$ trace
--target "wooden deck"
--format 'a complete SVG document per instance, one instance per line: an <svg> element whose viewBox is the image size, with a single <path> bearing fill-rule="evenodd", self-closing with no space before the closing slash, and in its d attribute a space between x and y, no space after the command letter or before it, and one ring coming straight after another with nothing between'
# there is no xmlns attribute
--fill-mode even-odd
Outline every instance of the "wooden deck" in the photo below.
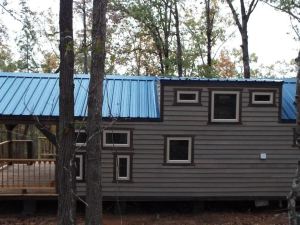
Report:
<svg viewBox="0 0 300 225"><path fill-rule="evenodd" d="M7 195L56 195L55 184L55 159L0 159L0 196Z"/></svg>

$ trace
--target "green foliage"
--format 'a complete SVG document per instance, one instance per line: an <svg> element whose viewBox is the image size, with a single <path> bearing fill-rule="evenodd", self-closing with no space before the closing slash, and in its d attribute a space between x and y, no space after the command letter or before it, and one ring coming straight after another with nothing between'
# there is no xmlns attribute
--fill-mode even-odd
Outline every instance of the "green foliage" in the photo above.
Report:
<svg viewBox="0 0 300 225"><path fill-rule="evenodd" d="M34 28L36 20L36 13L30 10L30 9L27 4L27 0L20 0L20 4L21 8L20 16L22 23L22 28L20 34L16 39L17 45L19 48L20 58L18 61L18 69L21 71L28 71L37 72L39 66L35 59L35 52L37 45L37 34Z"/></svg>
<svg viewBox="0 0 300 225"><path fill-rule="evenodd" d="M13 72L17 70L17 63L12 59L12 55L10 49L5 45L1 45L0 43L0 71L5 72Z"/></svg>
<svg viewBox="0 0 300 225"><path fill-rule="evenodd" d="M270 5L276 9L288 14L290 16L291 20L291 25L294 31L295 37L298 40L300 40L300 25L299 27L300 21L300 0L264 0L266 3Z"/></svg>
<svg viewBox="0 0 300 225"><path fill-rule="evenodd" d="M43 73L54 73L58 68L59 64L59 60L56 54L48 52L45 52L43 55L44 59L41 65Z"/></svg>

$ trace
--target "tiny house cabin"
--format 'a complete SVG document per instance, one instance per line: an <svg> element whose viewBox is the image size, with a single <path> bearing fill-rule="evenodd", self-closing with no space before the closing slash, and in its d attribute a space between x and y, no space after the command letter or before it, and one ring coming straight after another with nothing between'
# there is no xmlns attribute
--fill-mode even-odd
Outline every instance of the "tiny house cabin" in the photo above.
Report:
<svg viewBox="0 0 300 225"><path fill-rule="evenodd" d="M127 200L154 200L227 199L285 199L290 187L300 156L300 150L295 147L294 132L296 112L295 105L295 80L223 79L143 77L133 76L107 76L104 83L102 146L102 176L104 200L122 199ZM55 195L55 147L43 136L42 128L47 127L55 133L58 122L58 75L43 74L0 73L0 122L2 126L2 141L0 145L0 195ZM80 196L85 196L85 152L86 140L85 123L89 77L85 75L76 75L75 80L76 153L77 171L77 191ZM25 135L25 129L32 133ZM16 133L24 135L16 138Z"/></svg>

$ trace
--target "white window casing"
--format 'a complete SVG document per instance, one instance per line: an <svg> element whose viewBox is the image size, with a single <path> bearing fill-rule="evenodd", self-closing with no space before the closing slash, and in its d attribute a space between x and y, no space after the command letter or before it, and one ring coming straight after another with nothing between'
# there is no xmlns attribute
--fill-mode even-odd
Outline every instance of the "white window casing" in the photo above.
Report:
<svg viewBox="0 0 300 225"><path fill-rule="evenodd" d="M130 155L117 155L116 158L116 180L121 181L129 181L130 179ZM120 176L119 170L120 160L121 159L126 159L126 176Z"/></svg>
<svg viewBox="0 0 300 225"><path fill-rule="evenodd" d="M184 164L193 162L192 161L192 137L167 137L166 142L167 142L166 151L167 151L166 156L166 163L174 163L178 164L182 163ZM188 154L188 158L185 160L171 160L170 157L170 141L172 141L172 140L176 141L177 140L184 140L188 141L188 150L187 148Z"/></svg>
<svg viewBox="0 0 300 225"><path fill-rule="evenodd" d="M240 92L238 91L212 91L211 94L211 118L211 122L226 122L224 123L231 122L239 122L240 118ZM224 119L218 118L214 118L215 112L215 95L217 94L224 94L224 95L228 94L232 94L236 95L235 113L235 118L231 119L222 118Z"/></svg>
<svg viewBox="0 0 300 225"><path fill-rule="evenodd" d="M130 140L131 142L131 134L130 130L104 130L103 133L103 147L112 147L129 148L131 145ZM117 143L108 143L106 137L107 134L115 134L117 133L126 134L127 136L126 141L127 139L126 143L121 143L123 144Z"/></svg>
<svg viewBox="0 0 300 225"><path fill-rule="evenodd" d="M252 104L262 104L264 105L269 104L271 104L269 105L274 104L274 92L258 92L254 91L256 92L252 92L252 96L251 101ZM257 96L268 96L269 98L269 100L268 101L260 100L256 100L255 97Z"/></svg>
<svg viewBox="0 0 300 225"><path fill-rule="evenodd" d="M185 90L187 91L183 90L177 90L176 95L176 99L177 97L176 102L179 103L199 103L199 91L193 91ZM190 94L195 96L195 99L188 100L186 99L182 99L180 98L181 94Z"/></svg>
<svg viewBox="0 0 300 225"><path fill-rule="evenodd" d="M78 138L80 134L80 133L85 134L86 134L86 130L82 129L75 129L75 138L76 142L75 145L79 147L84 146L86 146L86 141L84 142L78 142Z"/></svg>
<svg viewBox="0 0 300 225"><path fill-rule="evenodd" d="M79 170L79 174L80 175L76 176L76 180L83 180L83 164L84 166L83 162L84 158L83 159L83 154L76 154L78 155L74 155L76 156L74 157L79 159L79 165L76 165L80 168L78 168Z"/></svg>

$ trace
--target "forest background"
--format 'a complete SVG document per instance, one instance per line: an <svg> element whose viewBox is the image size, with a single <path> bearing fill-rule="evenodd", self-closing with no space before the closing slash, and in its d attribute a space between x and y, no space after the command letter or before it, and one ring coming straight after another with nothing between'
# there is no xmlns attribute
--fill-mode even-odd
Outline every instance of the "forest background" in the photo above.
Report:
<svg viewBox="0 0 300 225"><path fill-rule="evenodd" d="M176 25L176 18L175 7L171 0L157 1L152 0L145 4L141 1L133 0L126 1L110 1L107 16L108 23L107 40L106 74L155 75L171 76L179 74L178 67L178 35L180 39L182 62L182 76L221 77L243 77L243 67L240 35L229 8L225 1L209 0L198 0L192 1L184 0L178 1L177 8L178 20ZM41 3L35 0L0 0L1 15L0 20L0 71L43 72L49 73L58 72L59 68L59 53L58 10L59 2L55 0ZM294 32L293 21L285 14L276 10L263 2L259 2L249 21L249 45L251 72L251 77L277 78L296 76L294 59L297 55L298 37ZM74 36L75 46L75 73L89 73L90 64L91 28L91 0L76 0L75 5L74 24L75 32ZM211 22L207 21L208 3ZM210 39L208 36L211 29Z"/></svg>

